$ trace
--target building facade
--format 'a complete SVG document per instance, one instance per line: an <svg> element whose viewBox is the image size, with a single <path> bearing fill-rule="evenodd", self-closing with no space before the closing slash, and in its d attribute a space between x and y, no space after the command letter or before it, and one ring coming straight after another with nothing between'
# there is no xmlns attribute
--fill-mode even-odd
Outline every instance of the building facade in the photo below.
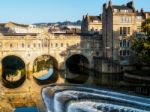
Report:
<svg viewBox="0 0 150 112"><path fill-rule="evenodd" d="M133 1L130 2L125 5L113 5L111 1L109 1L109 3L103 5L102 24L103 28L102 26L103 32L102 31L103 39L103 45L104 57L109 59L115 61L119 62L120 65L129 65L133 63L133 59L131 59L131 58L133 54L131 48L131 40L134 36L133 35L137 34L142 32L142 22L149 17L149 13L148 12L144 12L142 8L140 12L139 12L135 10L134 3Z"/></svg>
<svg viewBox="0 0 150 112"><path fill-rule="evenodd" d="M84 16L83 17L81 28L81 32L84 33L90 34L95 33L100 33L101 35L102 31L102 19L101 15L97 16L91 16L87 14L88 15Z"/></svg>

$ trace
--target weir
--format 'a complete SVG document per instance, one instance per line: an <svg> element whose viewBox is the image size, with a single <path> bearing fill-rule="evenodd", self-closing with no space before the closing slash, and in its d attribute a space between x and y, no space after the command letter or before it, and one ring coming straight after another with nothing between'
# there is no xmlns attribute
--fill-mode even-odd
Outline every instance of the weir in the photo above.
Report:
<svg viewBox="0 0 150 112"><path fill-rule="evenodd" d="M121 93L97 87L92 87L80 85L66 85L60 84L62 85L54 84L43 88L42 92L42 96L46 107L46 111L49 112L77 112L75 111L82 112L127 112L149 112L150 110L150 106L149 101L150 103L150 98L136 96L123 93Z"/></svg>

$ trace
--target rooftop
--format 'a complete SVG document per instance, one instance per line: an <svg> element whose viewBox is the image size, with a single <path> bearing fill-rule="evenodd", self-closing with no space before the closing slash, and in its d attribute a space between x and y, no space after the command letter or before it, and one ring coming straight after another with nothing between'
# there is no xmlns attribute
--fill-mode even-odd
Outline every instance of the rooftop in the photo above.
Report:
<svg viewBox="0 0 150 112"><path fill-rule="evenodd" d="M99 16L86 15L85 17L84 15L84 20L86 20L90 22L92 22L96 21L101 22L102 20L101 15Z"/></svg>

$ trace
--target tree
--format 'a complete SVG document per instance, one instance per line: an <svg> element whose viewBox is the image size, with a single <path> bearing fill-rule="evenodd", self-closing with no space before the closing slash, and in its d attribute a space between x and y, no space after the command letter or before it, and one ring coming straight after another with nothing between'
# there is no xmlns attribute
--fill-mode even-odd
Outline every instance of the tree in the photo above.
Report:
<svg viewBox="0 0 150 112"><path fill-rule="evenodd" d="M144 33L145 31L145 33L149 38L150 36L150 18L146 19L142 24L142 29Z"/></svg>
<svg viewBox="0 0 150 112"><path fill-rule="evenodd" d="M146 34L146 38L145 36L141 36L140 38L134 38L132 42L132 48L135 53L135 55L136 55L138 59L138 63L145 62L147 63L148 62L149 64L150 60L150 18L148 19L146 19L142 24L142 31Z"/></svg>

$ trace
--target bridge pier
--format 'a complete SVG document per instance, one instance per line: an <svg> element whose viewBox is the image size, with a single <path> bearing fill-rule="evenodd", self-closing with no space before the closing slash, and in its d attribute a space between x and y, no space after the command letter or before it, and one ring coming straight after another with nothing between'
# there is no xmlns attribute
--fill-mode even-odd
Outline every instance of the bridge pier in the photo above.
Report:
<svg viewBox="0 0 150 112"><path fill-rule="evenodd" d="M0 60L0 82L2 82L2 64Z"/></svg>
<svg viewBox="0 0 150 112"><path fill-rule="evenodd" d="M27 79L31 79L33 71L33 64L31 63L27 63L26 66L26 77Z"/></svg>

